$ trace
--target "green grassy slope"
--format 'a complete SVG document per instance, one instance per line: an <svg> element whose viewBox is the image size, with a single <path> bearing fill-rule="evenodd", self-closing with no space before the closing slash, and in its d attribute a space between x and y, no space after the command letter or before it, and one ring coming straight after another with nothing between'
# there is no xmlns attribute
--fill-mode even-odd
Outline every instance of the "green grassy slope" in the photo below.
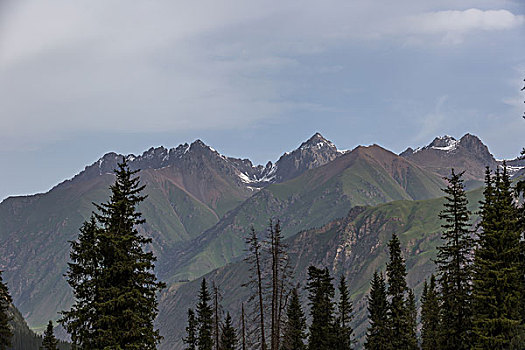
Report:
<svg viewBox="0 0 525 350"><path fill-rule="evenodd" d="M436 257L436 248L440 243L440 221L437 215L442 208L443 198L415 201L402 200L367 208L355 208L343 219L337 219L319 228L300 232L287 240L295 281L304 284L307 266L313 265L330 267L333 276L345 275L349 282L355 309L354 327L358 338L362 341L366 330L366 295L373 272L378 269L384 270L388 256L387 243L394 231L399 235L407 263L409 287L415 288L418 299L423 282L435 269L432 259ZM200 281L198 279L189 283L172 285L162 296L159 316L157 322L166 340L162 343L161 349L180 349L186 320L185 310L194 306ZM250 291L241 285L248 279L248 267L243 261L237 261L212 271L204 276L210 281L215 281L222 289L224 310L229 311L238 319L241 302L247 302ZM481 198L483 192L479 189L468 193L471 211L476 211L478 202ZM303 297L306 292L302 290Z"/></svg>
<svg viewBox="0 0 525 350"><path fill-rule="evenodd" d="M69 254L69 241L76 239L79 227L95 208L92 204L108 201L109 186L114 180L113 174L103 174L98 176L81 176L57 186L47 193L32 196L7 198L0 205L0 266L5 272L4 276L11 289L15 303L30 325L35 328L44 327L49 319L58 319L57 312L68 307L72 301L71 292L63 276L66 271ZM158 258L158 274L161 279L169 272L162 269L166 255L174 245L192 239L218 222L220 215L236 206L252 193L229 179L224 179L208 168L207 181L192 178L192 173L182 174L176 169L165 168L160 170L148 169L140 172L142 183L146 185L147 199L139 208L147 222L140 230L154 239L151 248Z"/></svg>
<svg viewBox="0 0 525 350"><path fill-rule="evenodd" d="M336 218L344 216L351 207L358 205L375 205L396 200L433 198L441 195L442 180L437 176L421 169L400 157L378 146L357 148L353 151L323 166L308 171L298 177L283 183L270 185L247 200L237 208L227 214L214 226L188 245L182 245L179 251L172 254L174 258L171 265L172 272L169 282L194 278L228 263L243 253L244 237L251 224L257 231L264 231L271 217L275 217L281 220L284 235L288 236L298 231L322 225Z"/></svg>

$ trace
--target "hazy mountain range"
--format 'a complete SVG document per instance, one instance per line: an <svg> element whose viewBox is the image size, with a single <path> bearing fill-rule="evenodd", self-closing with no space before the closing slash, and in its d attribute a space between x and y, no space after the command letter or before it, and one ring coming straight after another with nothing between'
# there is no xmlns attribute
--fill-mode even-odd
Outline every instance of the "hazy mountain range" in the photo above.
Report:
<svg viewBox="0 0 525 350"><path fill-rule="evenodd" d="M355 302L356 313L355 326L359 334L364 333L366 308L364 297L371 274L386 261L386 240L396 231L405 245L411 286L417 290L422 282L433 270L430 260L439 241L439 213L444 179L452 167L465 172L472 209L478 204L486 165L494 169L502 163L494 159L487 147L475 136L468 134L457 140L448 136L435 138L429 145L415 149L409 148L399 155L375 145L343 151L317 133L294 150L283 154L274 164L254 165L250 160L226 157L199 140L170 149L162 147L149 149L139 156L125 155L132 169L138 169L148 197L140 209L147 222L139 230L154 239L151 248L158 258L156 274L170 286L162 293L158 323L165 340L161 348L171 349L180 344L187 308L193 304L199 276L206 275L217 282L224 292L224 308L235 314L247 291L240 287L246 275L246 267L241 260L244 253L244 237L251 224L262 233L271 218L279 218L289 245L296 278L303 278L308 264L329 266L335 274L347 274ZM57 185L47 193L7 198L0 205L0 265L16 305L31 327L42 329L49 319L56 319L58 311L68 308L72 301L72 293L63 276L67 267L70 241L76 238L81 223L88 218L93 208L92 202L105 202L109 193L108 187L114 180L113 170L123 155L108 153L73 178ZM516 176L523 172L524 163L517 158L508 162Z"/></svg>

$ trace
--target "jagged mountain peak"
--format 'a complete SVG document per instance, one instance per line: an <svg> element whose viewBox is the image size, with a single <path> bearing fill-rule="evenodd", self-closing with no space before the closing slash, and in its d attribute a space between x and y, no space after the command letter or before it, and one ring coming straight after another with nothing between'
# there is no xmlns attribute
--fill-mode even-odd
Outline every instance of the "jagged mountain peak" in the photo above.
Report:
<svg viewBox="0 0 525 350"><path fill-rule="evenodd" d="M445 136L440 136L435 138L430 145L426 146L434 149L448 151L455 150L458 142L454 137L447 135L443 135Z"/></svg>
<svg viewBox="0 0 525 350"><path fill-rule="evenodd" d="M321 149L325 147L330 148L337 150L336 146L330 141L325 138L318 132L311 137L306 141L302 143L298 149L300 150L315 149Z"/></svg>
<svg viewBox="0 0 525 350"><path fill-rule="evenodd" d="M415 149L409 148L399 155L421 166L444 176L449 176L451 167L457 170L465 170L465 180L471 180L482 181L484 177L484 170L487 165L492 169L497 168L497 163L487 146L475 135L467 133L458 140L451 136L446 135L435 138L429 145Z"/></svg>
<svg viewBox="0 0 525 350"><path fill-rule="evenodd" d="M303 173L304 171L321 166L335 159L342 154L333 143L325 138L318 132L301 144L298 148L290 152L283 154L275 164L276 168L275 173L274 182L283 182L293 178Z"/></svg>

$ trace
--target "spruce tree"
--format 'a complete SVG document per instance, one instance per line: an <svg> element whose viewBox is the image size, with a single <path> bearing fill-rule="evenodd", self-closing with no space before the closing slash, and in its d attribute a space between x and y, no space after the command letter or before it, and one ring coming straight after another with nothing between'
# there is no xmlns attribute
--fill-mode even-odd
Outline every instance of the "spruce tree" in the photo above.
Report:
<svg viewBox="0 0 525 350"><path fill-rule="evenodd" d="M58 348L58 341L54 335L53 326L53 324L51 320L50 320L44 333L44 337L42 343L41 349L44 350L57 350Z"/></svg>
<svg viewBox="0 0 525 350"><path fill-rule="evenodd" d="M12 299L9 293L7 286L3 281L2 275L3 271L0 271L0 350L4 350L11 346L12 342L13 333L9 322L11 318L9 312L9 307L12 302Z"/></svg>
<svg viewBox="0 0 525 350"><path fill-rule="evenodd" d="M155 258L152 252L144 252L144 246L152 242L151 238L146 238L138 232L137 227L145 222L136 208L146 197L141 195L144 187L140 185L139 177L134 177L138 170L132 172L124 158L115 171L116 181L110 186L111 194L109 201L96 206L97 211L91 219L82 226L78 242L71 242L71 262L67 273L68 283L72 286L76 301L71 310L63 313L63 317L60 321L70 333L74 344L82 347L100 349L108 348L119 349L155 349L161 338L153 323L157 313L157 304L156 293L166 285L157 281L153 271Z"/></svg>
<svg viewBox="0 0 525 350"><path fill-rule="evenodd" d="M286 314L287 318L284 327L284 332L282 342L282 350L305 350L306 348L304 341L306 337L306 319L300 304L300 300L297 288L293 288L291 292Z"/></svg>
<svg viewBox="0 0 525 350"><path fill-rule="evenodd" d="M242 303L241 306L241 346L242 350L246 350L247 344L246 337L246 333L245 316L244 303Z"/></svg>
<svg viewBox="0 0 525 350"><path fill-rule="evenodd" d="M208 290L207 285L205 278L204 277L201 283L201 288L199 292L199 300L196 308L197 318L197 323L198 333L197 342L198 350L212 350L214 345L213 338L213 312L212 307L210 303L211 298Z"/></svg>
<svg viewBox="0 0 525 350"><path fill-rule="evenodd" d="M366 336L365 349L370 350L391 350L390 343L390 329L388 321L388 307L385 281L382 274L375 271L371 283L370 293L368 297L368 313L369 325Z"/></svg>
<svg viewBox="0 0 525 350"><path fill-rule="evenodd" d="M460 350L471 349L472 317L471 287L472 283L472 255L474 247L474 242L470 228L470 213L467 208L468 203L463 184L462 173L456 174L452 168L451 175L447 178L448 186L443 190L446 194L444 208L438 216L445 222L441 225L443 229L441 237L444 244L438 247L438 253L436 261L439 281L441 288L441 317L442 321L440 329L441 349Z"/></svg>
<svg viewBox="0 0 525 350"><path fill-rule="evenodd" d="M388 308L388 313L391 336L391 342L394 349L410 349L411 340L410 327L408 321L408 310L405 296L408 290L406 282L406 268L404 260L401 254L400 242L396 234L394 233L388 245L390 255L386 270L388 279L388 289L387 294L390 300Z"/></svg>
<svg viewBox="0 0 525 350"><path fill-rule="evenodd" d="M473 319L475 338L475 349L506 349L513 348L520 349L525 348L523 341L523 316L520 312L522 304L523 273L520 257L520 234L517 211L511 189L510 180L504 165L503 173L497 170L494 179L487 168L484 194L485 198L481 205L481 230L479 234L479 246L475 251L474 274L474 314Z"/></svg>
<svg viewBox="0 0 525 350"><path fill-rule="evenodd" d="M220 350L236 350L238 341L237 338L236 331L233 326L230 314L228 311L225 321L220 340Z"/></svg>
<svg viewBox="0 0 525 350"><path fill-rule="evenodd" d="M421 302L421 346L422 350L438 350L439 348L438 338L439 334L439 319L440 315L439 304L439 296L436 287L435 277L432 273L429 285L425 279Z"/></svg>
<svg viewBox="0 0 525 350"><path fill-rule="evenodd" d="M337 330L336 349L344 350L348 350L352 349L353 339L353 330L351 326L353 315L353 305L351 301L347 284L344 275L341 275L338 287L339 295L337 322Z"/></svg>
<svg viewBox="0 0 525 350"><path fill-rule="evenodd" d="M334 306L333 299L335 292L329 272L327 268L321 269L311 266L308 269L308 280L306 288L310 294L308 296L312 321L309 330L309 337L308 348L311 350L332 350L335 340L334 328L335 324L334 315Z"/></svg>
<svg viewBox="0 0 525 350"><path fill-rule="evenodd" d="M188 309L187 325L186 330L186 336L187 337L183 338L183 341L186 345L185 350L197 350L197 320L196 320L194 311L192 309Z"/></svg>
<svg viewBox="0 0 525 350"><path fill-rule="evenodd" d="M71 246L70 256L71 262L68 263L67 280L73 290L73 294L76 301L69 311L62 312L63 317L59 321L70 335L73 344L79 346L86 348L97 348L97 340L95 334L95 324L96 320L99 316L97 307L100 300L98 291L100 286L98 279L102 270L99 237L100 228L97 225L96 218L92 215L89 220L83 223L77 241L70 242Z"/></svg>
<svg viewBox="0 0 525 350"><path fill-rule="evenodd" d="M412 289L408 289L407 306L408 326L409 326L408 330L409 344L408 349L416 350L420 348L418 347L417 330L417 310L415 297L414 293Z"/></svg>
<svg viewBox="0 0 525 350"><path fill-rule="evenodd" d="M519 299L521 300L520 311L522 318L521 322L523 326L518 337L520 342L525 343L525 180L520 180L517 185L517 191L519 202L521 203L518 209L519 227L519 232L521 232L519 248L519 258L520 262L519 270L522 270L519 294L520 295Z"/></svg>

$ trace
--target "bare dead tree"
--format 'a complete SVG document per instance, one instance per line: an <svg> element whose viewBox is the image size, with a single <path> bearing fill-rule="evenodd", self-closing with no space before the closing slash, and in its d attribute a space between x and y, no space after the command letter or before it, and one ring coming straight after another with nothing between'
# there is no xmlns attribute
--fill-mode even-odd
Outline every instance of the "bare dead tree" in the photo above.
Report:
<svg viewBox="0 0 525 350"><path fill-rule="evenodd" d="M215 350L219 350L219 346L220 342L219 343L220 333L220 323L222 312L221 302L222 298L219 288L213 280L212 288L213 292L214 314L214 330L215 346Z"/></svg>
<svg viewBox="0 0 525 350"><path fill-rule="evenodd" d="M268 252L271 257L271 276L270 285L271 305L271 350L280 350L282 314L286 303L287 286L290 275L288 269L288 257L286 253L286 247L283 240L279 219L275 224L270 220L268 231Z"/></svg>
<svg viewBox="0 0 525 350"><path fill-rule="evenodd" d="M258 324L259 343L261 350L267 350L265 331L265 325L264 316L265 312L263 298L263 278L262 273L263 273L261 256L262 252L261 246L255 230L252 225L249 235L246 240L248 248L248 254L245 260L250 265L250 277L248 282L243 285L251 287L254 292L250 297L249 301L256 301L254 316L255 320Z"/></svg>

